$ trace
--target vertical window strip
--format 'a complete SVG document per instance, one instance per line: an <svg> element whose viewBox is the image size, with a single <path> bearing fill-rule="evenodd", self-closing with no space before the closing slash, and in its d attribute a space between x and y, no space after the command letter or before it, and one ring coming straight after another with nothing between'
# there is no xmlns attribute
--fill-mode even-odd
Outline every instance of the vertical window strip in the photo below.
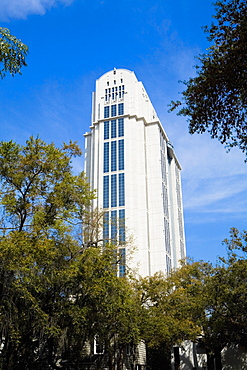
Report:
<svg viewBox="0 0 247 370"><path fill-rule="evenodd" d="M105 142L104 145L104 156L103 169L104 173L109 172L109 142Z"/></svg>
<svg viewBox="0 0 247 370"><path fill-rule="evenodd" d="M123 209L119 210L119 242L122 243L120 242L125 242L125 211L126 210Z"/></svg>
<svg viewBox="0 0 247 370"><path fill-rule="evenodd" d="M120 248L119 251L120 262L119 267L119 277L121 277L125 275L126 273L126 249L124 248Z"/></svg>
<svg viewBox="0 0 247 370"><path fill-rule="evenodd" d="M105 121L104 124L104 140L110 139L109 138L109 121Z"/></svg>
<svg viewBox="0 0 247 370"><path fill-rule="evenodd" d="M117 175L115 174L113 175L111 175L111 207L117 207Z"/></svg>
<svg viewBox="0 0 247 370"><path fill-rule="evenodd" d="M116 111L116 104L112 105L111 106L111 117L115 117L117 112Z"/></svg>
<svg viewBox="0 0 247 370"><path fill-rule="evenodd" d="M120 139L122 140L119 140L118 145L119 145L118 150L118 157L119 155L118 161L119 171L124 170L124 139Z"/></svg>
<svg viewBox="0 0 247 370"><path fill-rule="evenodd" d="M110 110L109 111L109 106L105 106L104 109L104 118L109 118L109 114Z"/></svg>
<svg viewBox="0 0 247 370"><path fill-rule="evenodd" d="M120 173L122 174L119 174L119 206L125 206L125 184L124 173Z"/></svg>
<svg viewBox="0 0 247 370"><path fill-rule="evenodd" d="M115 210L111 212L111 240L113 243L116 242L117 238L117 211Z"/></svg>
<svg viewBox="0 0 247 370"><path fill-rule="evenodd" d="M105 212L103 218L103 240L104 244L108 242L109 240L109 212Z"/></svg>
<svg viewBox="0 0 247 370"><path fill-rule="evenodd" d="M111 144L111 171L116 171L117 169L117 144L116 146L117 142L116 141L112 141Z"/></svg>
<svg viewBox="0 0 247 370"><path fill-rule="evenodd" d="M121 118L119 119L118 120L118 137L123 137L124 135L124 120L125 119Z"/></svg>
<svg viewBox="0 0 247 370"><path fill-rule="evenodd" d="M103 208L109 208L109 175L103 177Z"/></svg>
<svg viewBox="0 0 247 370"><path fill-rule="evenodd" d="M124 113L124 103L120 103L119 105L118 103L118 115L123 115Z"/></svg>
<svg viewBox="0 0 247 370"><path fill-rule="evenodd" d="M116 120L112 120L111 123L111 138L116 138L117 134L116 125Z"/></svg>

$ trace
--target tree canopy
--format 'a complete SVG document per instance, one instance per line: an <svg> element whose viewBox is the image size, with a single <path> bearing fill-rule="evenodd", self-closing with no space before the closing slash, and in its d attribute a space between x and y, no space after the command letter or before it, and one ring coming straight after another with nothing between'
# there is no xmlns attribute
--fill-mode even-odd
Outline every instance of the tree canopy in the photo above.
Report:
<svg viewBox="0 0 247 370"><path fill-rule="evenodd" d="M0 202L1 208L0 243L0 367L8 370L35 369L51 368L56 369L76 369L83 360L93 361L85 349L94 342L95 336L99 337L107 357L98 358L101 367L120 368L123 356L123 351L127 343L137 343L139 339L139 332L136 300L131 285L125 277L119 278L116 273L116 266L120 258L114 245L99 243L98 236L99 222L94 213L91 221L89 212L91 201L95 196L82 172L76 176L72 170L72 157L82 153L76 143L71 142L58 148L53 144L47 144L40 139L31 137L23 146L11 141L0 143ZM86 226L86 241L82 236Z"/></svg>
<svg viewBox="0 0 247 370"><path fill-rule="evenodd" d="M198 57L199 63L196 67L197 73L196 77L192 78L184 82L186 89L182 93L183 101L171 102L172 110L180 106L178 114L188 117L189 127L190 134L198 133L209 132L212 138L216 138L229 149L236 146L247 155L247 118L246 120L247 99L247 4L245 0L222 0L215 2L216 14L212 17L216 20L208 27L204 27L205 31L208 35L208 40L211 44L206 53Z"/></svg>
<svg viewBox="0 0 247 370"><path fill-rule="evenodd" d="M16 36L11 35L10 30L6 28L0 27L0 77L3 78L5 77L7 72L8 72L13 76L18 73L21 74L21 69L23 66L27 66L26 62L26 58L28 51L28 47L20 40Z"/></svg>
<svg viewBox="0 0 247 370"><path fill-rule="evenodd" d="M231 229L230 238L224 241L228 249L228 258L220 258L218 265L214 267L209 263L201 261L197 262L188 261L179 268L173 271L166 277L160 274L142 279L138 282L138 288L140 292L142 310L140 327L142 336L151 352L155 350L156 355L167 347L167 355L172 346L181 345L184 341L189 340L194 342L207 353L207 365L209 370L215 369L214 362L217 370L222 370L221 357L221 350L227 346L238 346L247 349L247 335L246 331L247 323L246 311L247 307L247 287L246 283L247 269L246 248L247 234L245 230L242 234L236 229ZM156 362L155 368L159 368Z"/></svg>

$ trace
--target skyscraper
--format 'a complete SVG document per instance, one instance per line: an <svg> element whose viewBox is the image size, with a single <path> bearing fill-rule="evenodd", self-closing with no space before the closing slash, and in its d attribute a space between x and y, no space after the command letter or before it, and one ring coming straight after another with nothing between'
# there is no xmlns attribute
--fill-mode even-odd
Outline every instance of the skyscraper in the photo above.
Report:
<svg viewBox="0 0 247 370"><path fill-rule="evenodd" d="M120 252L127 261L126 266L123 262L119 268L119 276L123 275L127 264L142 276L152 275L158 271L168 272L172 268L178 266L178 261L185 256L185 248L183 214L181 191L180 172L181 168L172 146L149 98L142 83L136 79L134 72L124 69L114 69L100 77L96 82L96 90L93 94L92 115L92 120L89 132L84 135L86 140L85 171L91 185L92 189L97 189L97 197L92 206L104 210L104 219L103 236L104 240L118 238L123 243ZM132 247L124 244L127 234L133 235Z"/></svg>

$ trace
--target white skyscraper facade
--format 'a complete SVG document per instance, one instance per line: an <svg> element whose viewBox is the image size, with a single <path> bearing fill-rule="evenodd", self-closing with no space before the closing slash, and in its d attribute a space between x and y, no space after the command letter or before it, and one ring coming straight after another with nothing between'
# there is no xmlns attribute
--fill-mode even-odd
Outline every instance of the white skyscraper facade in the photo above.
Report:
<svg viewBox="0 0 247 370"><path fill-rule="evenodd" d="M119 268L119 276L125 274L127 265L142 276L150 276L159 271L168 272L172 268L178 266L180 260L185 257L185 244L180 172L181 168L168 138L142 83L136 79L134 72L124 69L114 69L100 77L96 82L96 90L93 94L92 115L92 120L89 132L84 135L86 140L85 171L92 189L97 189L97 197L93 203L93 208L104 209L104 224L102 233L104 240L116 239L120 240L120 253L125 257L126 263L122 263ZM125 242L128 234L133 236L131 245Z"/></svg>

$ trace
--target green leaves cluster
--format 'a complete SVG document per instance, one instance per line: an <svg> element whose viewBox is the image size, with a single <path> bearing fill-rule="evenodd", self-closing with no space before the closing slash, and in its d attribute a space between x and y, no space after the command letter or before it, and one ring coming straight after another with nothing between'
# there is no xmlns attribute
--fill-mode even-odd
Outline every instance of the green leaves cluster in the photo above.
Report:
<svg viewBox="0 0 247 370"><path fill-rule="evenodd" d="M190 134L198 133L209 132L212 138L218 138L221 143L226 145L228 149L235 146L239 147L240 150L247 154L247 124L246 119L247 97L247 46L246 42L247 38L247 5L245 0L224 0L215 2L216 14L214 17L215 21L210 27L204 27L205 31L208 35L208 39L211 45L206 53L199 56L198 59L200 63L197 67L197 76L184 82L186 86L186 90L182 92L183 102L172 102L172 110L184 104L178 114L188 117L189 127Z"/></svg>
<svg viewBox="0 0 247 370"><path fill-rule="evenodd" d="M17 73L21 74L21 69L23 66L27 66L26 62L26 58L28 51L28 47L24 44L19 39L12 35L10 33L9 29L0 27L0 62L2 66L0 69L0 77L3 79L8 71L13 77Z"/></svg>

